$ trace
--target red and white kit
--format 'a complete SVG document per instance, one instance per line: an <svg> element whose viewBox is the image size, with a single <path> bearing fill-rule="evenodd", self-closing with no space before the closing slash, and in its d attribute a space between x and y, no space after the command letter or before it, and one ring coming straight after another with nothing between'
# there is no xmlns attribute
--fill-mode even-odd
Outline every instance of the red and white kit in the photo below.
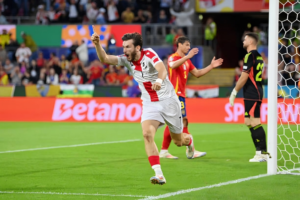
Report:
<svg viewBox="0 0 300 200"><path fill-rule="evenodd" d="M143 110L141 122L148 120L156 120L162 123L162 126L165 122L169 127L171 132L181 134L183 126L182 124L181 111L180 103L177 97L173 86L170 81L168 77L164 79L161 85L161 89L157 91L151 89L153 83L155 83L158 78L158 72L154 67L157 63L162 62L158 55L150 48L146 48L141 51L141 58L137 61L129 62L126 56L122 55L118 57L118 65L127 67L137 82L142 93L141 99L143 100Z"/></svg>

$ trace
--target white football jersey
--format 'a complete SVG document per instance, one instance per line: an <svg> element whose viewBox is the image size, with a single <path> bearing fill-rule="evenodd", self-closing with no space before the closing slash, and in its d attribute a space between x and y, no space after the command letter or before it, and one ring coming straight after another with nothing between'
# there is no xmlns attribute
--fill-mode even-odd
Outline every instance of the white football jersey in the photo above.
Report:
<svg viewBox="0 0 300 200"><path fill-rule="evenodd" d="M142 93L141 99L144 101L152 101L150 102L160 101L171 97L176 95L173 86L169 80L168 75L163 81L160 90L156 91L151 89L153 83L155 83L158 76L158 72L154 67L157 63L162 62L160 58L152 48L142 49L140 59L137 61L129 62L126 56L122 55L118 56L118 66L123 66L127 67L137 82Z"/></svg>

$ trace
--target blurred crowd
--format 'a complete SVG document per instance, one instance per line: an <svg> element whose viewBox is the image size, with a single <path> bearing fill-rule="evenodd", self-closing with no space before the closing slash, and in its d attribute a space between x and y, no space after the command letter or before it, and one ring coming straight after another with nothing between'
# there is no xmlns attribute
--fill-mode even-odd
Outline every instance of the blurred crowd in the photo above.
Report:
<svg viewBox="0 0 300 200"><path fill-rule="evenodd" d="M25 86L35 84L39 85L46 84L50 85L67 84L72 84L76 85L81 84L93 84L97 86L122 86L123 89L127 89L128 96L139 96L140 92L136 83L126 68L103 64L97 60L90 62L88 60L88 48L84 41L76 42L70 47L68 55L61 55L59 58L55 53L51 53L49 59L45 59L43 52L39 52L35 43L30 36L25 33L22 33L23 42L19 44L10 37L7 43L0 44L0 86L5 85ZM17 46L16 48L10 48L10 44L9 40Z"/></svg>
<svg viewBox="0 0 300 200"><path fill-rule="evenodd" d="M6 20L6 16L36 16L36 24L65 23L95 23L99 24L114 23L172 23L170 24L185 22L186 25L191 25L191 20L187 17L194 13L193 9L187 12L185 12L189 6L189 0L111 0L0 0L0 9L2 14L0 17L1 24L13 22Z"/></svg>

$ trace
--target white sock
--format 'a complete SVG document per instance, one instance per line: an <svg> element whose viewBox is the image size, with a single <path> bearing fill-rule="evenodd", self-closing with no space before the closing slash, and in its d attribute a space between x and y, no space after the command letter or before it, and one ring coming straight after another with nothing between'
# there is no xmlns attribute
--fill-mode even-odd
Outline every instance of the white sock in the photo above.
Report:
<svg viewBox="0 0 300 200"><path fill-rule="evenodd" d="M156 175L160 175L163 176L162 169L161 171L161 166L159 165L153 165L152 168L155 172Z"/></svg>
<svg viewBox="0 0 300 200"><path fill-rule="evenodd" d="M160 154L163 154L168 152L168 150L165 150L161 149L160 152Z"/></svg>
<svg viewBox="0 0 300 200"><path fill-rule="evenodd" d="M261 151L256 151L256 155L261 155Z"/></svg>

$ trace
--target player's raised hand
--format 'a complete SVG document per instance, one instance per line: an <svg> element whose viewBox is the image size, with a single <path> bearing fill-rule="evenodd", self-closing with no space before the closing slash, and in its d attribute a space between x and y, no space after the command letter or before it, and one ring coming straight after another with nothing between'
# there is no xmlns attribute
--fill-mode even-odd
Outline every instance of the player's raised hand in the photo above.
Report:
<svg viewBox="0 0 300 200"><path fill-rule="evenodd" d="M98 45L100 40L99 37L99 36L96 32L94 26L92 26L93 28L93 33L91 37L91 41L96 45Z"/></svg>
<svg viewBox="0 0 300 200"><path fill-rule="evenodd" d="M153 88L151 89L157 91L161 89L161 83L157 82L155 82L154 85L153 83L151 88Z"/></svg>
<svg viewBox="0 0 300 200"><path fill-rule="evenodd" d="M215 57L214 56L211 62L211 66L214 68L221 66L223 62L223 60L224 59L220 58L216 60L215 61Z"/></svg>
<svg viewBox="0 0 300 200"><path fill-rule="evenodd" d="M194 55L198 54L199 50L198 48L194 48L192 49L191 49L187 56L189 59L193 57Z"/></svg>

